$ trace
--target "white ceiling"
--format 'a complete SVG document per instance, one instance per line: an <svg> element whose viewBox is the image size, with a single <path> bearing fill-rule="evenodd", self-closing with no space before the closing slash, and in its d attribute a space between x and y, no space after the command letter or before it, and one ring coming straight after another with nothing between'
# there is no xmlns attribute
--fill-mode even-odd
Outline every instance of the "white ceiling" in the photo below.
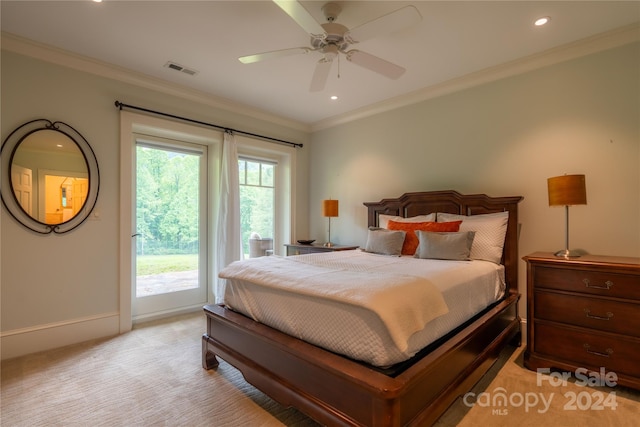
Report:
<svg viewBox="0 0 640 427"><path fill-rule="evenodd" d="M412 1L338 1L344 9L336 21L351 28L410 4L414 5L423 17L420 23L402 31L360 43L357 48L405 67L407 71L399 80L391 80L344 60L334 64L324 92L311 93L308 88L315 65L322 55L316 52L244 65L237 60L239 56L280 49L309 46L309 36L272 1L124 1L104 0L101 4L87 0L65 1L1 1L1 27L2 31L194 89L309 125L350 113L390 99L405 96L475 72L529 56L601 33L640 22L640 1ZM325 2L301 1L302 5L321 23L326 21L320 9ZM164 67L168 60L199 72L193 76ZM533 21L540 16L551 16L551 22L543 27L533 27ZM329 95L339 95L338 101L330 101Z"/></svg>

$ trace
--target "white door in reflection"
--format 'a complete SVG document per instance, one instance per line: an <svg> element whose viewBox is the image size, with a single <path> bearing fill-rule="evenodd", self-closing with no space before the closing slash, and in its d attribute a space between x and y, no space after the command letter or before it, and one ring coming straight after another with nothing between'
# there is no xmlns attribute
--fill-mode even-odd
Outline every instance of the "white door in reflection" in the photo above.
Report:
<svg viewBox="0 0 640 427"><path fill-rule="evenodd" d="M159 314L187 309L205 304L207 299L206 197L207 193L206 146L140 136L136 138L136 191L135 215L136 245L135 258L136 278L132 308L134 320Z"/></svg>
<svg viewBox="0 0 640 427"><path fill-rule="evenodd" d="M14 194L19 204L28 215L33 217L33 170L14 164L13 164L11 168L11 180Z"/></svg>

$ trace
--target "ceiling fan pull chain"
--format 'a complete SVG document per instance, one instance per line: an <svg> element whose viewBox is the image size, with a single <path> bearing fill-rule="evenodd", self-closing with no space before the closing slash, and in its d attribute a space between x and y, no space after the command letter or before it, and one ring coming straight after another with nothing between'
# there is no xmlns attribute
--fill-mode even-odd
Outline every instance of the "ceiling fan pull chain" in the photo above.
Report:
<svg viewBox="0 0 640 427"><path fill-rule="evenodd" d="M340 77L340 57L338 54L338 59L337 76L338 80Z"/></svg>

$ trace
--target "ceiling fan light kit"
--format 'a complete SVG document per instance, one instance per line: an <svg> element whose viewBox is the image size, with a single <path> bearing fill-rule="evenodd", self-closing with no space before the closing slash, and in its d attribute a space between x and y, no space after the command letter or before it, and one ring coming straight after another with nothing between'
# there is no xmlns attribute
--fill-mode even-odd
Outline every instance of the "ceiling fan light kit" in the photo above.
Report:
<svg viewBox="0 0 640 427"><path fill-rule="evenodd" d="M335 21L342 10L342 6L337 3L333 2L328 2L321 8L327 20L327 21L331 22Z"/></svg>
<svg viewBox="0 0 640 427"><path fill-rule="evenodd" d="M344 54L348 61L389 78L396 79L403 75L406 70L398 65L368 53L355 49L348 50L351 45L386 34L392 33L414 25L423 18L414 6L407 6L363 24L351 30L345 26L335 22L342 10L341 5L332 1L321 7L327 22L320 25L298 1L272 0L303 29L310 35L310 48L303 47L284 49L240 57L240 62L246 64L298 54L318 51L323 55L317 63L311 80L310 91L315 92L323 90L329 75L333 61L340 53Z"/></svg>

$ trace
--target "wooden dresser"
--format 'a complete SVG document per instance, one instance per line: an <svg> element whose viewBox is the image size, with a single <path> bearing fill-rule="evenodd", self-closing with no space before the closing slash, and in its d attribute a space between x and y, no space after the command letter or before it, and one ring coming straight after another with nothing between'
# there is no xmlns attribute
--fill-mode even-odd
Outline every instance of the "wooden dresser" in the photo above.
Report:
<svg viewBox="0 0 640 427"><path fill-rule="evenodd" d="M581 257L567 259L557 257L550 253L537 252L523 258L527 263L527 347L524 358L524 364L528 369L553 368L573 373L578 368L585 368L593 372L599 372L602 366L608 372L615 372L618 377L618 384L640 390L640 258L586 255Z"/></svg>

